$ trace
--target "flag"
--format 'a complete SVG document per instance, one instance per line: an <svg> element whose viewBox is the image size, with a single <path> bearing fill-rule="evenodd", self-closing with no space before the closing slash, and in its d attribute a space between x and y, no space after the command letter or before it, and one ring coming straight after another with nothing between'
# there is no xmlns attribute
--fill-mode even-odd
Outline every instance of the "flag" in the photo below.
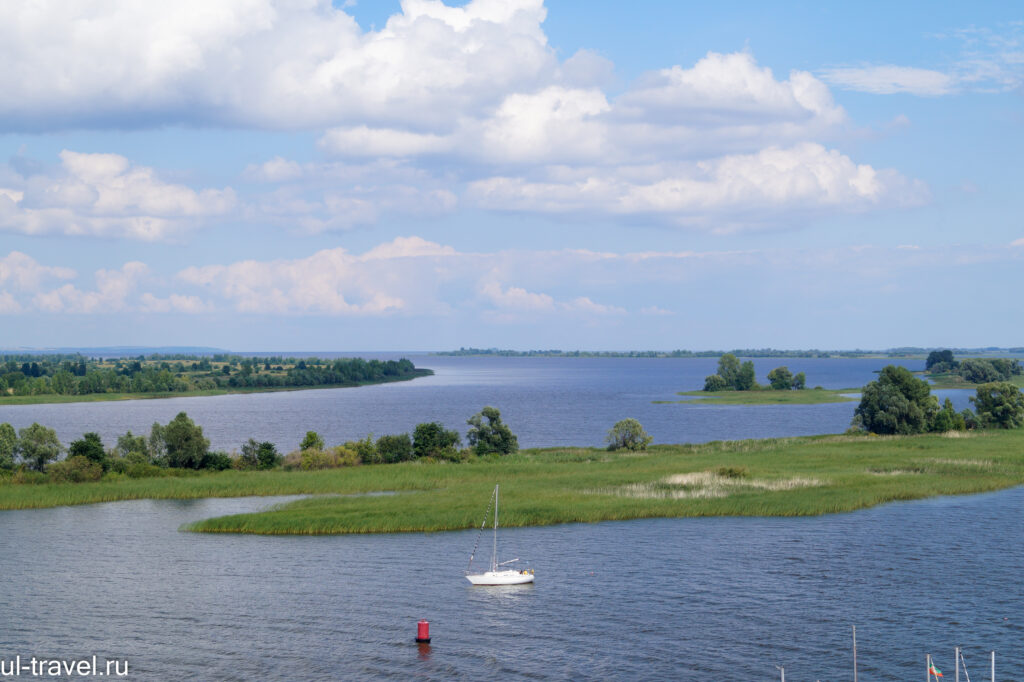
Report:
<svg viewBox="0 0 1024 682"><path fill-rule="evenodd" d="M933 675L938 678L939 677L943 677L942 671L935 666L934 663L931 663L928 670L929 674Z"/></svg>

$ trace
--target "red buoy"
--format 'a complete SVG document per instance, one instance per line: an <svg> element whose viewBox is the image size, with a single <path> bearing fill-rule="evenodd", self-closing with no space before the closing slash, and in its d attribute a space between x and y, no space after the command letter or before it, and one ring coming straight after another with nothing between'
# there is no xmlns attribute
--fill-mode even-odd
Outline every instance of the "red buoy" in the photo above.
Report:
<svg viewBox="0 0 1024 682"><path fill-rule="evenodd" d="M431 639L429 632L429 622L425 620L418 621L417 636L415 640L418 643L429 643Z"/></svg>

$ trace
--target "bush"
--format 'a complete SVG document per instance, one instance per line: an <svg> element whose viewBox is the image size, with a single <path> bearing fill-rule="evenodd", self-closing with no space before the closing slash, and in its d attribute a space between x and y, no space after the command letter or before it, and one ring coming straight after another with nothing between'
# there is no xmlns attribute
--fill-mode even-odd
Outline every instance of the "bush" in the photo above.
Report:
<svg viewBox="0 0 1024 682"><path fill-rule="evenodd" d="M382 462L373 440L372 434L368 434L365 439L357 441L349 441L344 444L345 449L354 451L357 455L360 462L367 464L373 464Z"/></svg>
<svg viewBox="0 0 1024 682"><path fill-rule="evenodd" d="M606 438L608 445L608 450L613 451L621 449L626 449L632 451L639 451L646 450L653 438L646 433L637 419L627 418L618 422L610 429Z"/></svg>
<svg viewBox="0 0 1024 682"><path fill-rule="evenodd" d="M793 388L794 378L787 366L781 366L770 371L767 376L772 390L789 390Z"/></svg>
<svg viewBox="0 0 1024 682"><path fill-rule="evenodd" d="M1014 384L1006 382L985 384L977 388L976 396L971 398L971 402L975 404L978 422L982 428L1019 428L1024 425L1024 395Z"/></svg>
<svg viewBox="0 0 1024 682"><path fill-rule="evenodd" d="M310 449L294 451L288 454L284 459L283 465L286 470L302 470L306 471L338 468L357 465L361 463L358 455L355 451L342 446L338 446L325 450Z"/></svg>
<svg viewBox="0 0 1024 682"><path fill-rule="evenodd" d="M467 436L468 443L474 448L477 455L492 454L508 454L518 451L518 439L501 420L499 410L493 407L487 406L482 409L483 410L466 421L470 426ZM484 419L488 420L485 424Z"/></svg>
<svg viewBox="0 0 1024 682"><path fill-rule="evenodd" d="M726 390L729 386L725 379L716 373L712 375L708 375L705 379L705 384L703 390L709 392L713 392Z"/></svg>
<svg viewBox="0 0 1024 682"><path fill-rule="evenodd" d="M15 471L11 478L11 482L17 484L44 484L49 482L49 477L44 473L22 467Z"/></svg>
<svg viewBox="0 0 1024 682"><path fill-rule="evenodd" d="M51 464L48 469L50 480L54 482L74 482L97 481L103 476L103 469L101 465L82 455L74 455L64 460Z"/></svg>
<svg viewBox="0 0 1024 682"><path fill-rule="evenodd" d="M305 436L300 445L300 450L309 450L309 449L322 451L326 447L323 439L316 431L307 431Z"/></svg>
<svg viewBox="0 0 1024 682"><path fill-rule="evenodd" d="M84 433L83 438L70 443L68 451L69 457L81 456L101 466L105 472L109 467L106 454L100 436L94 432Z"/></svg>
<svg viewBox="0 0 1024 682"><path fill-rule="evenodd" d="M232 468L233 464L233 459L227 452L209 452L203 459L202 468L215 471L223 471Z"/></svg>
<svg viewBox="0 0 1024 682"><path fill-rule="evenodd" d="M261 442L257 449L257 467L262 470L270 469L274 468L280 464L282 459L273 443L269 442Z"/></svg>
<svg viewBox="0 0 1024 682"><path fill-rule="evenodd" d="M458 432L451 430L446 430L439 422L420 423L414 428L413 441L413 448L415 457L420 458L428 457L448 459L454 454L461 443L461 438Z"/></svg>
<svg viewBox="0 0 1024 682"><path fill-rule="evenodd" d="M414 451L413 442L408 433L404 433L399 435L384 435L379 438L376 443L376 449L380 460L384 463L394 463L412 460L414 456Z"/></svg>
<svg viewBox="0 0 1024 682"><path fill-rule="evenodd" d="M916 434L929 430L938 407L936 398L930 395L930 388L926 382L916 378L904 367L888 365L881 372L878 380L870 382L863 388L861 401L855 411L854 424L874 433L883 434Z"/></svg>

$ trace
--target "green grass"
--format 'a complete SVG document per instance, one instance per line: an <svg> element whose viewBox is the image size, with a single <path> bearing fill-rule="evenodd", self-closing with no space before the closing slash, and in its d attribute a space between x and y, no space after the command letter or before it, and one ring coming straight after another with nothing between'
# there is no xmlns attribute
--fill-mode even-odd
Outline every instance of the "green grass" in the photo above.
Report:
<svg viewBox="0 0 1024 682"><path fill-rule="evenodd" d="M678 395L699 398L701 404L726 405L807 405L828 403L849 402L859 400L842 394L860 394L861 388L844 389L769 390L737 391L733 390L712 392L699 391L679 392ZM696 400L683 400L681 401L652 401L657 404L677 404L684 403L695 404Z"/></svg>
<svg viewBox="0 0 1024 682"><path fill-rule="evenodd" d="M930 389L966 389L973 390L982 384L973 383L965 380L958 375L949 373L945 374L934 374L920 373L925 377L931 380ZM1009 382L1019 387L1024 388L1024 375L1012 376Z"/></svg>
<svg viewBox="0 0 1024 682"><path fill-rule="evenodd" d="M99 393L76 395L65 395L47 394L31 396L0 396L0 406L13 405L55 404L70 403L154 399L213 396L231 394L262 393L273 392L356 387L390 382L406 381L433 374L433 370L417 368L414 375L373 381L328 385L281 387L212 389L181 392L110 393Z"/></svg>
<svg viewBox="0 0 1024 682"><path fill-rule="evenodd" d="M315 496L260 513L218 517L191 525L193 531L275 534L316 534L438 531L478 527L495 482L502 485L502 526L525 526L660 517L729 516L799 516L850 511L892 501L997 490L1024 483L1024 430L977 432L954 439L937 434L907 437L830 436L655 446L645 453L614 453L592 448L560 448L528 451L509 457L458 464L422 462L309 472L227 472L183 477L40 485L0 485L0 508L9 509L76 504L124 499L306 494ZM342 497L391 490L395 495Z"/></svg>

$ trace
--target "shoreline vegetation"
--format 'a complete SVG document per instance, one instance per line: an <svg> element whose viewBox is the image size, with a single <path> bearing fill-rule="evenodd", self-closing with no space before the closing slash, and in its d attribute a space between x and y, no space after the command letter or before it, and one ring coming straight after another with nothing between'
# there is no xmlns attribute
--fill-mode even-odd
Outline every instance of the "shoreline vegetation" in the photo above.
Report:
<svg viewBox="0 0 1024 682"><path fill-rule="evenodd" d="M409 380L434 374L431 369L418 368L408 359L380 361L357 358L320 359L315 357L295 358L278 356L248 357L226 354L200 355L180 354L106 358L71 354L9 354L0 354L0 406L204 396L308 389L353 387Z"/></svg>
<svg viewBox="0 0 1024 682"><path fill-rule="evenodd" d="M703 390L680 392L676 394L692 399L651 401L655 404L697 404L722 405L808 405L859 401L860 388L838 389L824 389L819 387L812 389L794 390L788 391L767 389L753 390L728 390L708 392Z"/></svg>
<svg viewBox="0 0 1024 682"><path fill-rule="evenodd" d="M315 495L257 513L211 518L188 526L191 531L272 534L327 534L436 531L466 529L478 524L479 505L496 481L504 488L502 522L507 527L663 517L736 516L804 516L853 511L889 502L993 491L1024 484L1024 429L1011 429L904 436L836 435L654 446L644 451L568 448L531 449L504 456L481 457L458 465L436 459L315 471L256 471L188 472L180 476L80 483L0 486L0 509L20 509L137 499L188 499L212 497ZM366 496L385 491L399 494Z"/></svg>

